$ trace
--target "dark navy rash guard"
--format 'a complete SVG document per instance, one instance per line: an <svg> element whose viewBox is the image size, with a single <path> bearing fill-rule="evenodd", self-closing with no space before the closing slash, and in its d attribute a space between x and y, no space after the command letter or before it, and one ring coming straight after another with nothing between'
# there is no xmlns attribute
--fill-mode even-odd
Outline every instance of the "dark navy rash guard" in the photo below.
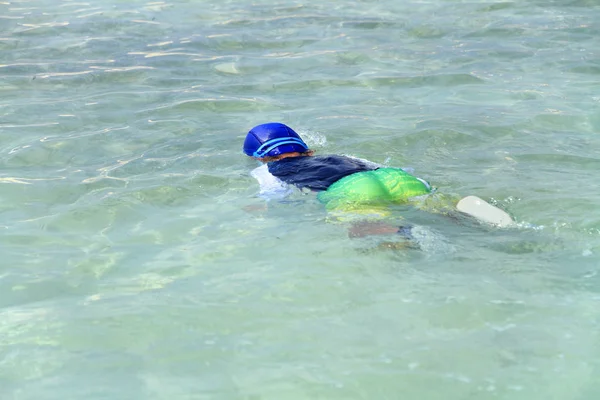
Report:
<svg viewBox="0 0 600 400"><path fill-rule="evenodd" d="M300 188L307 188L312 190L321 191L327 190L330 185L346 176L359 172L379 169L377 166L370 165L360 160L349 157L337 155L331 155L327 156L310 156L290 157L268 163L268 169L270 173L288 184L292 184Z"/></svg>

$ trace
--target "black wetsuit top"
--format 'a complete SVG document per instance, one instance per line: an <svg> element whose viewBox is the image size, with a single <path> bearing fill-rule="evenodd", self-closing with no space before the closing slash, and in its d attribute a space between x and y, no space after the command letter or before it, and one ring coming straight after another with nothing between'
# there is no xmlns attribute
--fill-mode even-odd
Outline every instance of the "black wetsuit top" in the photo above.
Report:
<svg viewBox="0 0 600 400"><path fill-rule="evenodd" d="M293 184L301 189L305 187L312 190L321 191L327 190L330 185L346 176L359 172L372 170L376 170L378 166L370 165L360 160L349 157L337 155L330 155L328 156L310 156L290 157L268 163L268 169L270 173L288 184Z"/></svg>

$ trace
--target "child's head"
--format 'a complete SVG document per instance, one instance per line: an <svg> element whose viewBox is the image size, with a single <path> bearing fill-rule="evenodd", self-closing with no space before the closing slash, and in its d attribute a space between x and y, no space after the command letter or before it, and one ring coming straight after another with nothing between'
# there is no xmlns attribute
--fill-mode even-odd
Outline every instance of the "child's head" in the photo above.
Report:
<svg viewBox="0 0 600 400"><path fill-rule="evenodd" d="M312 152L296 132L289 127L281 123L267 123L256 126L249 131L244 141L243 150L246 155L262 160L266 160L270 161L292 155L312 155Z"/></svg>

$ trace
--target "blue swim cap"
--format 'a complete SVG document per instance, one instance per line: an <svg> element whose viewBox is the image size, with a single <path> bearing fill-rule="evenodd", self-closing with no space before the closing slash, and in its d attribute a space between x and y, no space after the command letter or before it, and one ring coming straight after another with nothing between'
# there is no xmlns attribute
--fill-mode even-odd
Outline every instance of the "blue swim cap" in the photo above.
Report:
<svg viewBox="0 0 600 400"><path fill-rule="evenodd" d="M296 152L304 152L308 150L308 147L296 132L289 127L281 123L267 123L256 126L249 131L244 141L243 150L246 155L257 158L261 158L269 156L276 156L287 153Z"/></svg>

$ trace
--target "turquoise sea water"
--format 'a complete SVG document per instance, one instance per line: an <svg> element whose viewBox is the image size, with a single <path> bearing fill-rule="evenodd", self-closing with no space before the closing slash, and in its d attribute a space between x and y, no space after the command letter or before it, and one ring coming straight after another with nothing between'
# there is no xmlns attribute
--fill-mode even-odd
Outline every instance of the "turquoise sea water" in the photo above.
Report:
<svg viewBox="0 0 600 400"><path fill-rule="evenodd" d="M600 5L596 0L455 1L188 1L175 2L0 0L0 399L469 399L584 400L600 398L600 189L596 183L600 166ZM343 153L394 166L410 167L445 193L478 195L509 211L520 224L518 229L499 230L403 208L394 209L390 221L407 220L418 227L422 250L392 250L380 245L385 238L348 239L347 223L333 221L313 197L301 194L263 209L256 182L247 174L257 164L241 155L241 143L248 128L266 121L282 121L297 129L319 153Z"/></svg>

